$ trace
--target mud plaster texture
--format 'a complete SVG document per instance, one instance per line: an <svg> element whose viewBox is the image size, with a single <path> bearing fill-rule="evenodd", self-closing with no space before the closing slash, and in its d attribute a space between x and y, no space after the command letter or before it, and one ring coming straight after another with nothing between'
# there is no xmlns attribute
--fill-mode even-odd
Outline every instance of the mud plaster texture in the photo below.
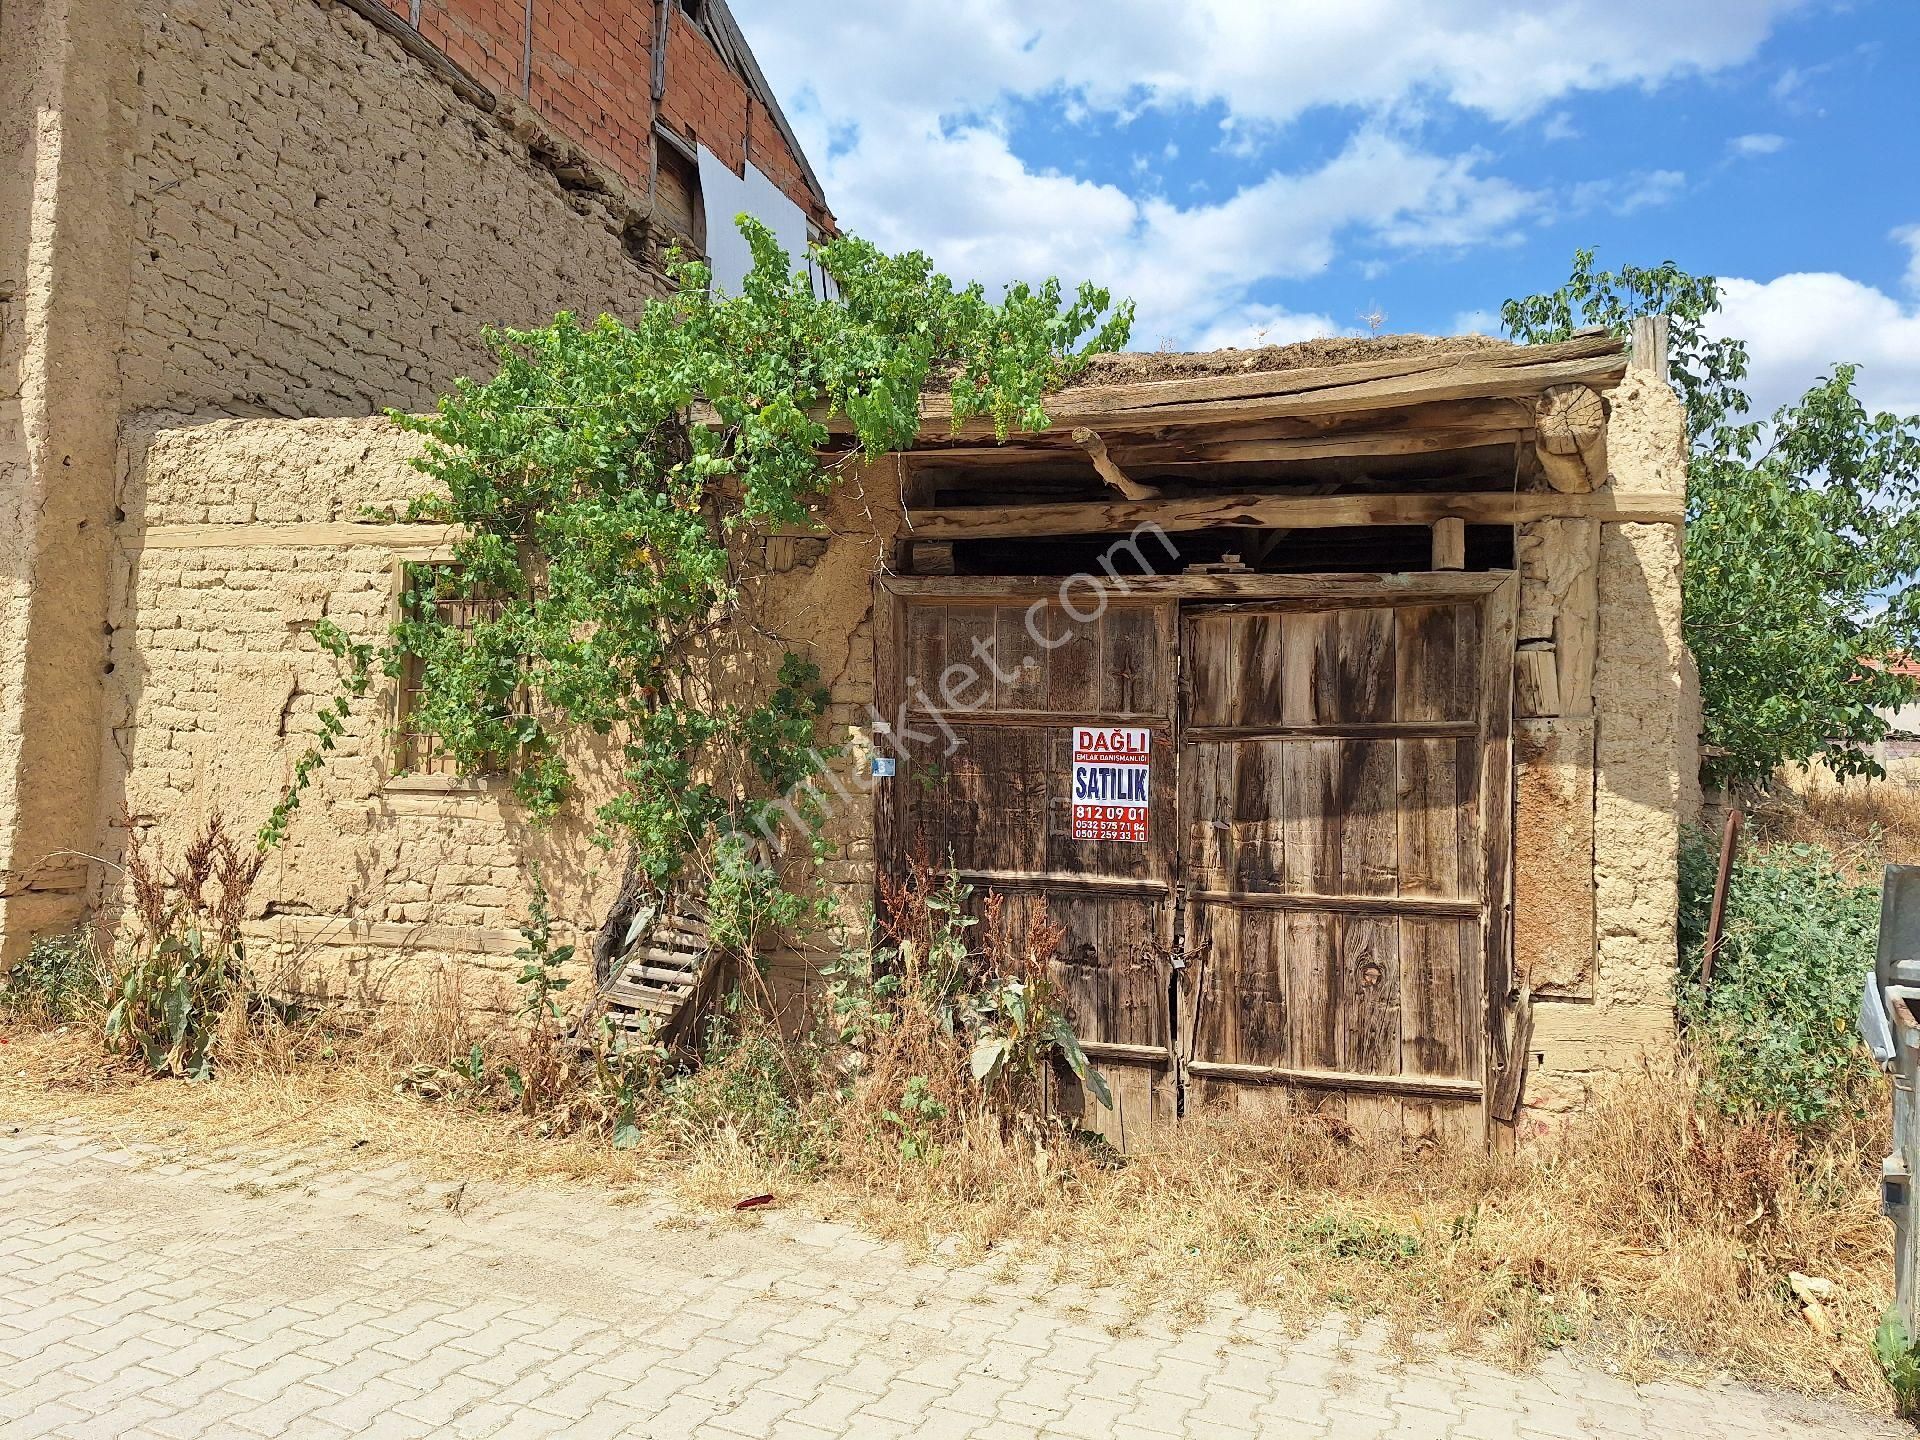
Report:
<svg viewBox="0 0 1920 1440"><path fill-rule="evenodd" d="M623 247L620 217L596 196L566 189L502 124L433 79L388 36L342 5L311 0L172 0L139 5L142 46L137 135L131 160L135 261L122 368L126 408L330 415L426 408L456 375L490 370L481 325L537 326L561 310L628 315L661 286Z"/></svg>
<svg viewBox="0 0 1920 1440"><path fill-rule="evenodd" d="M1672 1049L1679 837L1683 819L1698 815L1698 682L1681 633L1682 529L1672 524L1608 524L1601 527L1598 567L1598 630L1593 678L1592 787L1593 959L1583 993L1537 1001L1526 1102L1535 1121L1582 1106L1598 1081ZM1625 491L1684 494L1686 471L1684 416L1671 390L1640 371L1631 371L1611 395L1607 453L1612 486ZM1562 722L1558 742L1574 753L1583 741L1577 724ZM1524 869L1530 858L1523 822L1515 865ZM1562 773L1551 784L1578 785Z"/></svg>
<svg viewBox="0 0 1920 1440"><path fill-rule="evenodd" d="M428 405L457 375L488 370L482 324L541 324L558 311L630 313L663 282L633 251L623 202L567 184L540 158L525 107L504 105L492 116L466 103L393 39L332 0L11 0L0 16L0 416L0 800L0 961L15 957L33 935L76 923L97 880L77 857L102 853L120 797L109 781L126 763L102 744L125 724L107 713L109 667L127 644L106 629L114 558L150 522L355 518L363 494L342 494L337 510L305 511L306 498L257 485L242 463L204 495L171 495L153 516L121 483L122 437L152 430L151 414L341 416ZM209 630L258 625L254 614L228 626L230 607L199 612ZM320 584L328 565L313 551L302 558ZM349 474L319 453L321 471Z"/></svg>
<svg viewBox="0 0 1920 1440"><path fill-rule="evenodd" d="M403 559L432 557L435 527L367 527L382 543L269 544L287 532L261 530L293 519L351 521L366 507L395 508L431 483L410 465L419 441L382 420L165 421L129 433L123 464L122 508L146 518L145 543L129 545L115 568L108 791L122 802L146 844L176 855L193 827L216 809L243 835L259 826L312 737L316 710L334 694L341 676L310 632L324 617L358 641L381 642L396 612ZM584 939L601 917L619 878L621 855L596 846L585 818L532 828L500 787L395 772L393 686L384 680L354 714L339 749L319 774L259 882L252 904L256 955L278 980L306 993L370 1000L462 956L479 965L467 980L497 990L526 913L529 877L538 869L572 938ZM754 625L818 665L833 697L820 738L844 749L825 795L833 854L819 870L843 928L859 928L874 883L870 809L863 783L873 690L872 575L899 504L895 467L889 462L849 477L834 491L816 535L764 538L745 556L744 600ZM613 784L610 754L579 751L583 815ZM731 662L732 681L763 684L778 658L769 651ZM798 987L804 956L775 957L783 989ZM101 895L110 913L120 895Z"/></svg>

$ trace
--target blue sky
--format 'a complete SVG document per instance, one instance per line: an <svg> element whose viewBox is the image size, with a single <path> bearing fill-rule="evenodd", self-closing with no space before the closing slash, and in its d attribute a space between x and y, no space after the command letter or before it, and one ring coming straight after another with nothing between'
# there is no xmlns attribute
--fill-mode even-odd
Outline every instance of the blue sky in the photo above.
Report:
<svg viewBox="0 0 1920 1440"><path fill-rule="evenodd" d="M1756 400L1767 406L1789 399L1836 359L1859 360L1870 402L1920 412L1920 5L1911 0L1389 0L1027 0L839 0L831 7L733 0L735 10L820 172L842 224L891 248L922 247L950 274L995 283L1053 273L1107 283L1140 303L1135 346L1207 347L1381 329L1435 333L1489 327L1500 299L1558 283L1576 246L1598 246L1602 263L1674 261L1728 280L1727 327L1754 346Z"/></svg>

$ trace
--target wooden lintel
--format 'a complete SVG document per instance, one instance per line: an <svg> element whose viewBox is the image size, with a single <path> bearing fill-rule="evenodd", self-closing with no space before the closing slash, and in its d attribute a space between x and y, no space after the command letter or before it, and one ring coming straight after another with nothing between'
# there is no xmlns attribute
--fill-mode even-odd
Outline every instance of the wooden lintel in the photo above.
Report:
<svg viewBox="0 0 1920 1440"><path fill-rule="evenodd" d="M371 546L393 549L433 549L452 544L464 535L464 527L432 524L331 522L298 523L182 524L152 526L127 538L133 547L148 550L257 548L341 548Z"/></svg>
<svg viewBox="0 0 1920 1440"><path fill-rule="evenodd" d="M1515 524L1550 518L1595 518L1610 522L1683 523L1681 498L1663 493L1621 493L1605 490L1580 494L1553 492L1482 492L1309 496L1237 495L1167 498L1146 501L1080 502L933 508L907 512L912 533L923 539L974 539L1127 532L1154 526L1169 533L1232 527L1305 529L1374 526L1430 526L1444 518L1479 524Z"/></svg>
<svg viewBox="0 0 1920 1440"><path fill-rule="evenodd" d="M1510 570L1449 572L1353 572L1310 574L1089 574L1065 577L954 576L950 577L880 576L875 583L888 594L946 601L953 604L1004 605L1019 602L1088 604L1095 596L1107 606L1148 605L1169 597L1257 603L1298 602L1318 608L1406 603L1410 604L1475 599L1496 590L1514 574ZM1150 724L1155 717L1146 715L1135 718L1105 713L1084 718L1098 724ZM999 714L1052 718L1049 712L995 711ZM986 716L970 716L967 723L984 723Z"/></svg>
<svg viewBox="0 0 1920 1440"><path fill-rule="evenodd" d="M1157 488L1141 484L1132 479L1111 456L1105 443L1096 431L1084 427L1073 430L1073 441L1083 449L1104 481L1126 499L1139 500L1154 498L1160 493Z"/></svg>

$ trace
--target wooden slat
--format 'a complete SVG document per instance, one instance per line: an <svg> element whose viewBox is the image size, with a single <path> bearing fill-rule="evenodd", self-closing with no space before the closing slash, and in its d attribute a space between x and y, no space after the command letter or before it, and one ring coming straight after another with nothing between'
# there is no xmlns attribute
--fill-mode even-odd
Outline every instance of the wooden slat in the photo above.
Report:
<svg viewBox="0 0 1920 1440"><path fill-rule="evenodd" d="M1387 572L1310 574L1184 575L1144 576L1102 581L1098 598L1108 612L1134 606L1150 606L1172 598L1233 602L1294 602L1319 608L1327 606L1401 604L1475 599L1498 587L1511 572L1498 570L1477 572ZM1029 602L1059 597L1070 582L1059 578L974 576L928 577L891 575L876 578L877 585L888 593L922 602L943 599L956 607L979 606L1014 600ZM1084 613L1095 597L1076 584L1068 592ZM1231 613L1225 604L1218 613Z"/></svg>
<svg viewBox="0 0 1920 1440"><path fill-rule="evenodd" d="M1299 1086L1384 1094L1427 1096L1442 1099L1478 1099L1484 1091L1479 1082L1430 1076L1355 1073L1329 1068L1308 1068L1234 1064L1195 1060L1186 1065L1191 1074L1205 1079Z"/></svg>
<svg viewBox="0 0 1920 1440"><path fill-rule="evenodd" d="M1308 529L1377 526L1427 526L1452 517L1474 524L1516 524L1551 518L1596 518L1610 522L1683 523L1685 506L1679 496L1656 492L1616 492L1611 489L1583 494L1478 491L1416 494L1273 495L1233 494L1130 501L1087 501L932 508L907 512L908 524L919 538L949 540L1122 533L1153 524L1169 534L1216 528L1265 528Z"/></svg>
<svg viewBox="0 0 1920 1440"><path fill-rule="evenodd" d="M452 545L465 535L464 527L432 524L332 522L294 523L192 524L158 525L127 535L128 543L135 549L160 550L250 548L342 548L369 546L403 550L438 549Z"/></svg>
<svg viewBox="0 0 1920 1440"><path fill-rule="evenodd" d="M1373 740L1467 738L1479 733L1476 721L1432 721L1417 723L1387 722L1367 722L1262 726L1190 726L1181 732L1183 741L1188 745L1230 743L1244 741L1275 741L1324 739Z"/></svg>
<svg viewBox="0 0 1920 1440"><path fill-rule="evenodd" d="M1626 361L1619 341L1597 337L1544 346L1419 354L1333 366L1147 381L1070 390L1046 401L1051 428L1069 430L1083 424L1109 430L1210 422L1327 414L1447 401L1536 395L1557 382L1609 387L1625 373ZM936 395L922 401L922 434L991 435L994 427L988 416L952 426L949 397ZM853 427L841 416L825 420L829 429L845 433Z"/></svg>
<svg viewBox="0 0 1920 1440"><path fill-rule="evenodd" d="M1232 904L1245 907L1291 911L1342 912L1366 915L1389 915L1455 917L1477 917L1483 908L1477 899L1445 899L1416 896L1382 895L1341 895L1302 890L1253 891L1252 890L1196 890L1190 893L1194 900Z"/></svg>

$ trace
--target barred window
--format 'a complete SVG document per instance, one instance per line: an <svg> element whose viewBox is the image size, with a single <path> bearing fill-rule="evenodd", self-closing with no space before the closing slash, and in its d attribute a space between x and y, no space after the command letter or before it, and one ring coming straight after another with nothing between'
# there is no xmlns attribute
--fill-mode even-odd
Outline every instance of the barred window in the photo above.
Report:
<svg viewBox="0 0 1920 1440"><path fill-rule="evenodd" d="M398 738L397 768L413 774L458 777L461 773L454 757L445 751L438 733L415 724L423 682L423 666L417 656L406 655L400 679L396 730ZM441 624L461 632L471 632L479 621L497 617L504 607L498 599L439 595L439 578L448 572L448 566L411 563L404 573L403 616L423 616L430 608ZM503 774L507 768L502 757L490 757L473 779Z"/></svg>

